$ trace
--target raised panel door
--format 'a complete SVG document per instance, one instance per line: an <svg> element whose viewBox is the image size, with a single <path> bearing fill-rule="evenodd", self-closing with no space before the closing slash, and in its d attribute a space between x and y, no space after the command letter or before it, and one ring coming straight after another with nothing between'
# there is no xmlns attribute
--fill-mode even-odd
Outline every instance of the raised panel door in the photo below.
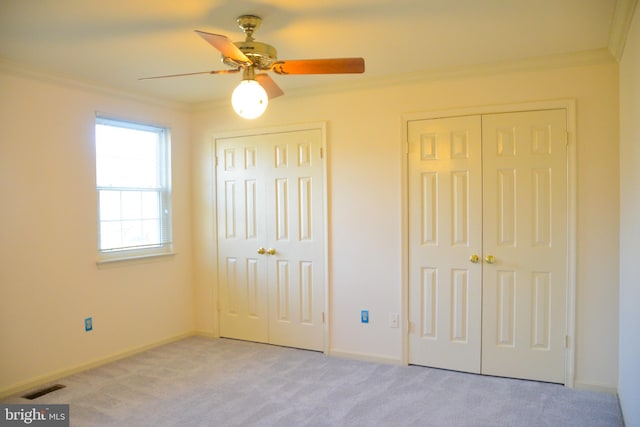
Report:
<svg viewBox="0 0 640 427"><path fill-rule="evenodd" d="M306 130L218 139L216 144L217 160L218 243L219 261L220 336L315 350L324 350L324 329L323 318L325 283L324 250L324 185L321 152L323 132L319 129Z"/></svg>
<svg viewBox="0 0 640 427"><path fill-rule="evenodd" d="M567 233L566 110L548 110L413 121L408 123L409 248L409 363L493 375L557 382L564 382L567 274ZM475 263L467 261L476 254Z"/></svg>
<svg viewBox="0 0 640 427"><path fill-rule="evenodd" d="M479 116L471 116L410 122L408 131L409 141L409 242L410 248L409 283L409 316L411 328L409 335L409 360L413 364L480 373L481 327L480 323L482 295L481 290L482 264L469 261L473 255L480 255L482 246L481 199L481 129Z"/></svg>
<svg viewBox="0 0 640 427"><path fill-rule="evenodd" d="M269 245L276 252L269 257L268 272L270 311L269 334L271 343L281 345L322 351L324 344L323 309L324 305L324 260L323 185L321 150L321 131L317 129L270 135L263 137L264 142L272 141L273 148L270 152L269 161L272 166L265 170L266 194L267 201L273 205L266 212Z"/></svg>
<svg viewBox="0 0 640 427"><path fill-rule="evenodd" d="M549 110L486 115L482 117L484 174L483 253L494 257L494 263L484 265L483 282L484 302L483 306L482 373L487 374L563 383L565 379L565 357L567 254L566 114L564 110Z"/></svg>
<svg viewBox="0 0 640 427"><path fill-rule="evenodd" d="M258 254L257 249L265 246L267 236L265 188L262 167L264 153L260 148L255 139L246 137L218 140L216 146L217 169L218 242L218 278L220 323L219 328L221 336L260 342L268 342L268 306L267 261L264 255Z"/></svg>

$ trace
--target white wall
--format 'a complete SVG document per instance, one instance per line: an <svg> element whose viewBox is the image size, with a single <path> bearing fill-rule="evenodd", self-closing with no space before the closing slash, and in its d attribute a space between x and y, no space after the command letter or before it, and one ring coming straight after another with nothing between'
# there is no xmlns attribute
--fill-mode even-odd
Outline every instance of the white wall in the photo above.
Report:
<svg viewBox="0 0 640 427"><path fill-rule="evenodd" d="M623 57L620 66L620 145L620 182L621 214L620 225L621 229L620 246L620 327L619 396L627 427L640 426L640 264L637 259L640 252L640 66L640 8L637 8L628 37Z"/></svg>
<svg viewBox="0 0 640 427"><path fill-rule="evenodd" d="M189 119L187 112L134 101L74 85L48 81L5 70L0 74L0 396L28 387L59 373L68 372L91 363L192 332L194 323L191 266ZM96 110L119 117L171 126L172 134L175 256L150 262L130 262L98 268L96 264L97 246L97 226L93 130ZM92 316L95 328L91 333L84 332L84 318Z"/></svg>
<svg viewBox="0 0 640 427"><path fill-rule="evenodd" d="M616 390L618 378L618 253L619 243L618 180L618 68L612 60L602 60L595 64L499 73L480 73L475 76L387 83L365 88L295 96L290 94L272 101L265 116L251 122L238 119L227 104L192 114L193 155L194 235L197 329L212 335L216 334L215 247L213 239L213 171L211 156L213 134L220 132L326 120L328 124L329 272L331 329L330 352L400 361L402 348L400 330L388 328L389 312L402 312L402 219L401 215L402 115L406 113L544 100L574 98L577 103L577 198L577 301L576 386ZM358 312L364 308L370 309L370 324L361 325Z"/></svg>
<svg viewBox="0 0 640 427"><path fill-rule="evenodd" d="M190 113L75 86L69 86L10 72L0 72L0 275L0 395L41 379L196 330L214 336L217 331L212 136L220 132L327 120L328 160L331 351L399 362L402 350L400 330L388 328L388 314L402 309L402 219L401 215L402 117L404 113L555 99L577 99L578 211L576 385L616 389L618 381L618 314L619 234L618 67L613 62L597 61L593 64L446 78L388 82L379 85L324 93L289 94L272 102L266 115L254 122L241 121L227 105ZM150 262L135 262L99 269L95 263L97 241L94 157L92 137L95 110L128 118L172 126L173 142L174 233L177 256ZM359 311L368 308L372 319L368 325L359 324ZM83 318L94 316L94 332L84 333Z"/></svg>

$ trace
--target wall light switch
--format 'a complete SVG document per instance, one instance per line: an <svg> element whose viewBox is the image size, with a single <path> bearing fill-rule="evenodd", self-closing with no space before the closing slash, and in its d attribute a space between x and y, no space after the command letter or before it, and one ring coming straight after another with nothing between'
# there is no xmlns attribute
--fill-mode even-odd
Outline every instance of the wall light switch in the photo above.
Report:
<svg viewBox="0 0 640 427"><path fill-rule="evenodd" d="M93 327L92 326L92 317L89 317L84 320L85 326L85 331L90 332L88 331L92 331Z"/></svg>
<svg viewBox="0 0 640 427"><path fill-rule="evenodd" d="M390 313L389 324L390 327L393 328L399 328L399 314L397 313Z"/></svg>
<svg viewBox="0 0 640 427"><path fill-rule="evenodd" d="M367 310L362 310L361 313L361 323L369 323L369 311Z"/></svg>

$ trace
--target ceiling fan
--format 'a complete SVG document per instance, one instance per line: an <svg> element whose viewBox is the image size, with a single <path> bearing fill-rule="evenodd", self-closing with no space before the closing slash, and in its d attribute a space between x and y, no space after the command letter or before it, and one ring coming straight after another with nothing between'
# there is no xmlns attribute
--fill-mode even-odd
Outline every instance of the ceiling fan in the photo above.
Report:
<svg viewBox="0 0 640 427"><path fill-rule="evenodd" d="M260 26L262 19L254 15L243 15L237 18L237 23L246 35L245 41L233 43L227 36L195 30L197 34L222 53L222 62L231 68L224 70L218 70L140 78L142 80L204 74L228 74L243 71L242 81L234 91L232 98L232 104L237 113L244 118L255 118L261 115L266 108L269 99L285 94L276 83L265 71L272 71L279 75L296 74L329 74L364 73L364 58L356 58L306 59L300 60L278 60L276 49L271 45L255 41L253 33Z"/></svg>

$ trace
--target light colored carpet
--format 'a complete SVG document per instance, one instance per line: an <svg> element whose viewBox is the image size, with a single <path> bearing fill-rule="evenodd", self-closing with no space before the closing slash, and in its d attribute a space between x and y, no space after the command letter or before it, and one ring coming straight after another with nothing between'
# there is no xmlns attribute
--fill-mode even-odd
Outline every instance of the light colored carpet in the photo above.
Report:
<svg viewBox="0 0 640 427"><path fill-rule="evenodd" d="M504 426L603 427L624 425L616 396L603 393L575 390L552 384L482 376L414 366L405 367L342 359L308 351L223 339L193 337L57 381L67 387L31 401L16 397L4 399L1 403L70 403L72 426L365 426Z"/></svg>

